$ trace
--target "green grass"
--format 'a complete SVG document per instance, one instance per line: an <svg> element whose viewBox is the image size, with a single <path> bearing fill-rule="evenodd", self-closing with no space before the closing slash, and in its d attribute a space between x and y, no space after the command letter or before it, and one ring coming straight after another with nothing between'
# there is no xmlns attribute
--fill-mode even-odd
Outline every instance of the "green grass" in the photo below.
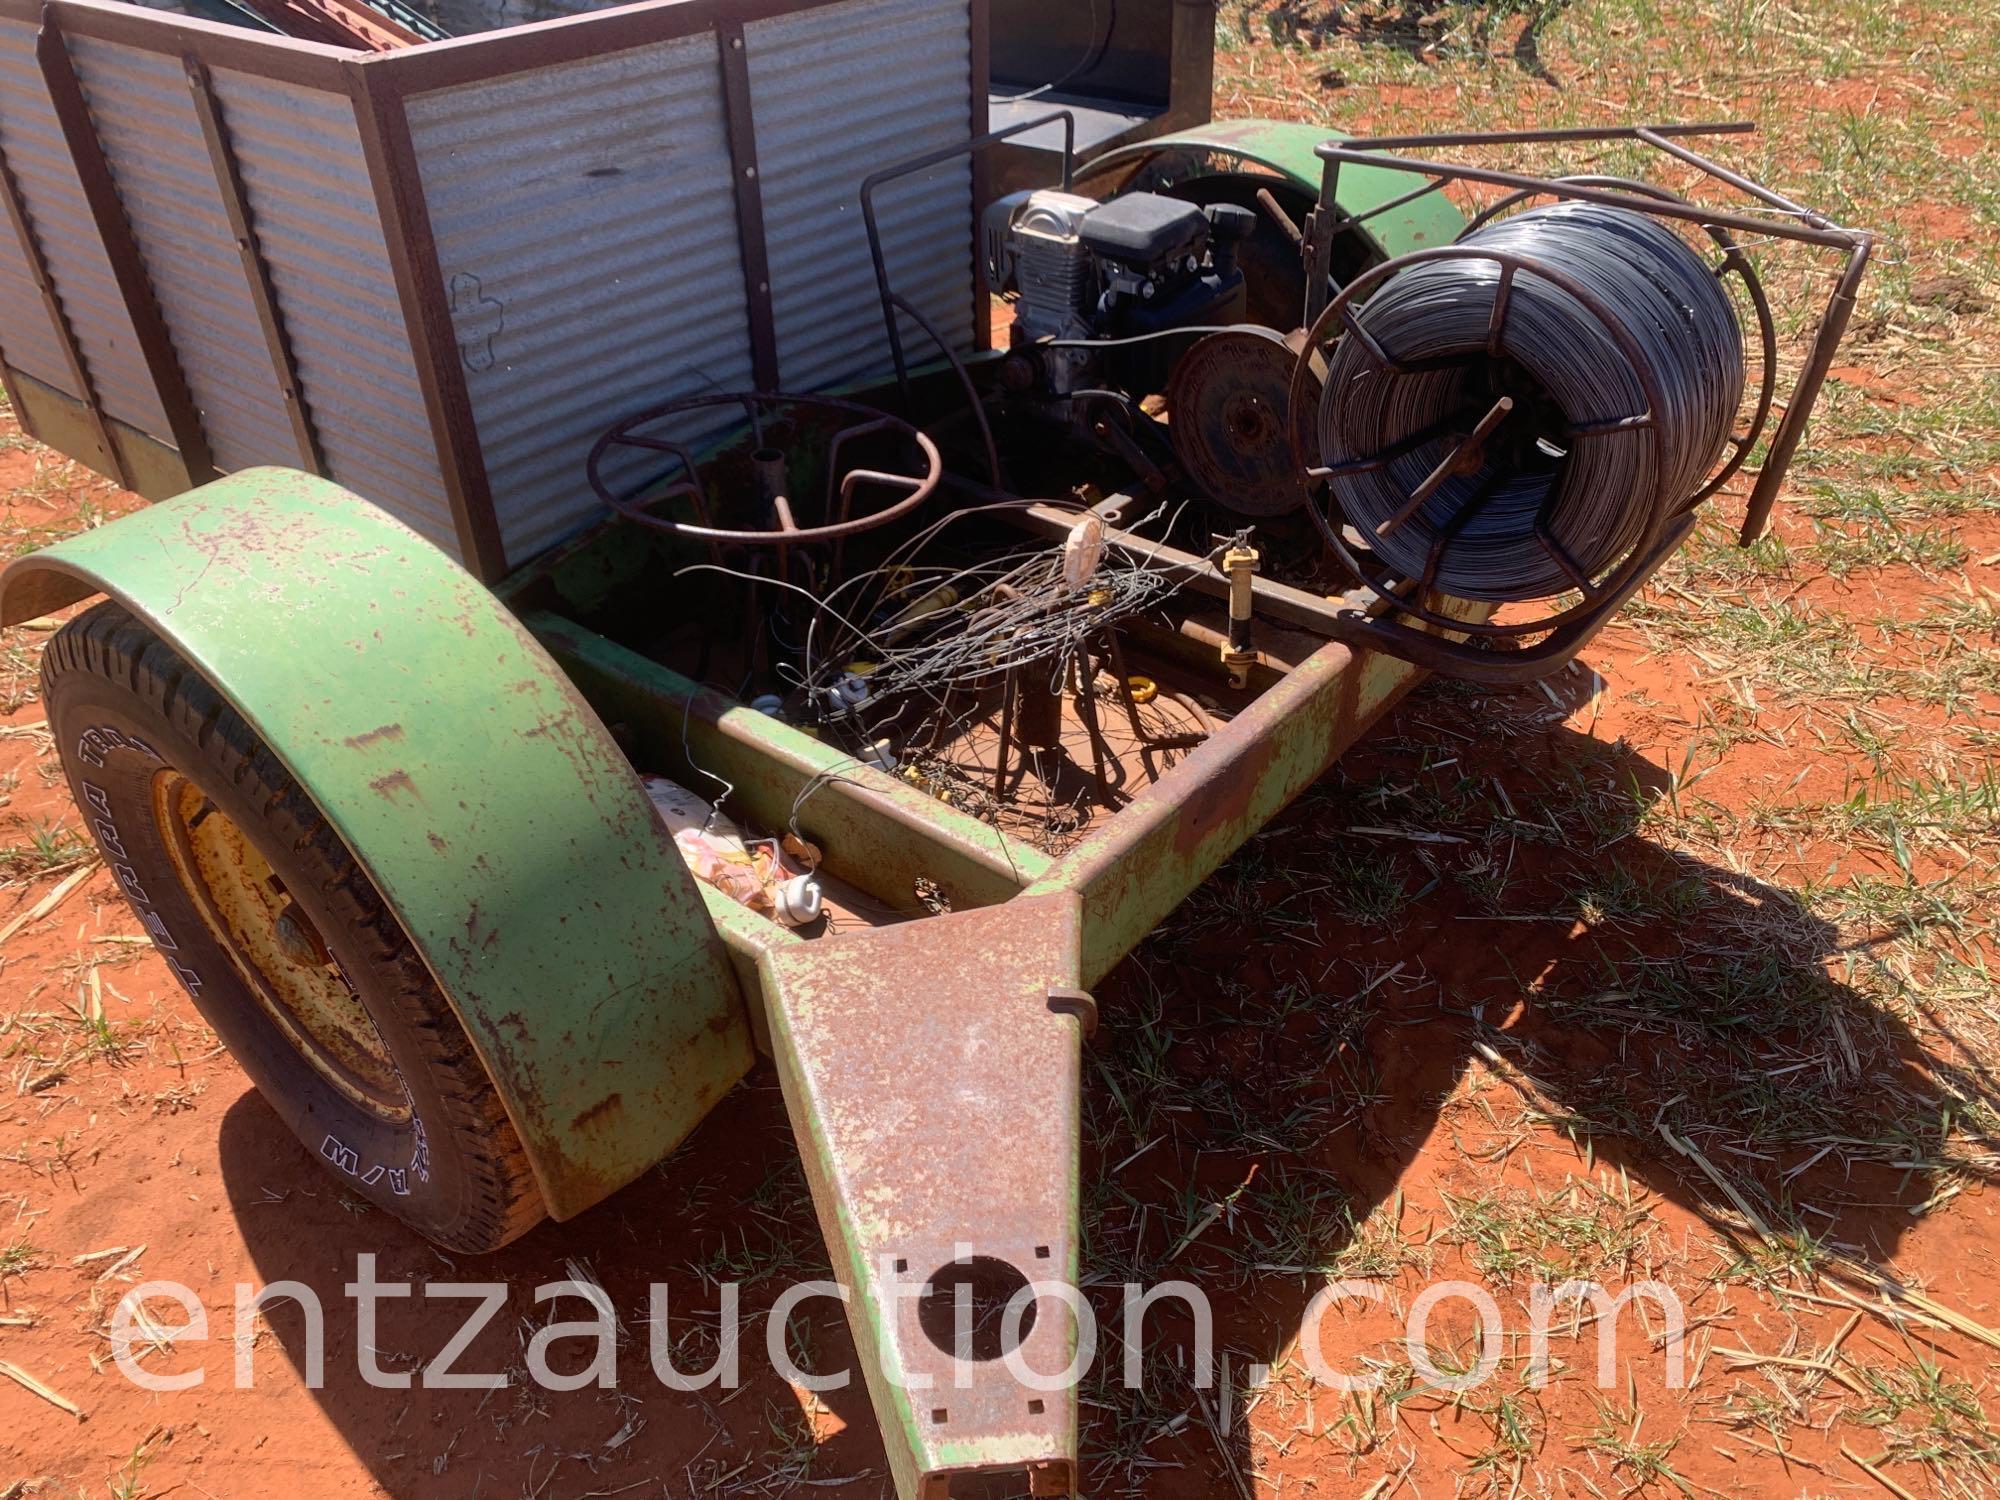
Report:
<svg viewBox="0 0 2000 1500"><path fill-rule="evenodd" d="M1608 1462L1627 1495L1666 1485L1691 1498L1700 1492L1672 1466L1671 1457L1680 1442L1680 1436L1643 1442L1640 1435L1645 1423L1645 1413L1635 1407L1624 1408L1602 1401L1597 1426L1576 1444L1579 1448Z"/></svg>
<svg viewBox="0 0 2000 1500"><path fill-rule="evenodd" d="M1880 1463L1924 1465L1943 1478L1979 1475L1986 1490L2000 1477L2000 1437L1988 1422L1978 1392L1971 1383L1953 1375L1925 1355L1915 1354L1906 1366L1863 1365L1855 1373L1868 1395L1847 1419L1871 1431L1886 1449Z"/></svg>
<svg viewBox="0 0 2000 1500"><path fill-rule="evenodd" d="M4 1288L7 1283L23 1275L39 1263L39 1259L29 1241L24 1237L0 1248L0 1288Z"/></svg>
<svg viewBox="0 0 2000 1500"><path fill-rule="evenodd" d="M1573 1177L1559 1186L1541 1191L1487 1190L1464 1196L1442 1191L1438 1198L1448 1217L1444 1240L1464 1246L1472 1265L1490 1279L1506 1285L1531 1280L1555 1284L1572 1279L1611 1280L1627 1275L1640 1261L1656 1222L1644 1203L1623 1200L1594 1182Z"/></svg>
<svg viewBox="0 0 2000 1500"><path fill-rule="evenodd" d="M1541 694L1436 682L1305 800L1283 852L1213 899L1254 935L1253 906L1286 896L1287 865L1312 867L1349 949L1310 953L1335 978L1281 991L1254 1055L1280 1061L1226 1105L1194 1081L1221 1021L1145 1001L1099 1064L1118 1102L1095 1112L1114 1163L1159 1135L1187 1159L1216 1119L1267 1174L1196 1244L1231 1264L1266 1249L1395 1278L1398 1242L1451 1252L1506 1287L1544 1271L1646 1263L1654 1241L1622 1199L1519 1175L1546 1163L1551 1136L1618 1153L1648 1185L1711 1218L1684 1241L1742 1315L1775 1332L1797 1313L1777 1290L1810 1289L1868 1225L1915 1223L1990 1184L1999 1111L1985 1063L2000 1055L1993 977L2000 608L1990 567L2000 501L2000 52L1965 12L1830 0L1744 5L1717 0L1582 0L1566 5L1252 3L1223 6L1216 111L1403 132L1756 116L1766 129L1716 144L1723 159L1884 238L1781 504L1777 530L1745 550L1734 545L1746 480L1713 503L1696 539L1608 635L1616 661L1657 660L1642 705L1596 652L1633 748L1557 728ZM1705 1400L1526 1413L1481 1392L1441 1487L1510 1495L1566 1486L1605 1495L1707 1493L1717 1468L1683 1436ZM1425 1018L1511 1012L1501 1052L1536 1081L1508 1110L1483 1094L1453 1099L1449 1145L1432 1136L1409 1207L1371 1213L1313 1169L1396 1150L1366 1129L1389 1097L1394 1049L1439 1045ZM1915 1493L1992 1493L1980 1349L1950 1363L1884 1371L1838 1421L1873 1434ZM1321 1413L1322 1487L1363 1494L1397 1441L1417 1443L1436 1398L1392 1362L1374 1402ZM1787 1466L1769 1452L1835 1420L1824 1400L1802 1412L1764 1386L1713 1398L1736 1431L1770 1438L1723 1470L1747 1493L1873 1489L1853 1468ZM1787 382L1828 293L1828 262L1754 248L1777 311ZM1199 1433L1171 1448L1171 1402L1122 1425L1118 1478L1141 1490L1145 1462L1207 1463ZM1482 159L1542 171L1650 172L1683 189L1692 181L1638 148L1574 147ZM1099 1224L1124 1252L1155 1198L1128 1181L1101 1201ZM1400 960L1408 970L1347 1025L1316 1014ZM1726 1193L1659 1138L1661 1125L1692 1146L1770 1227L1750 1234ZM1364 844L1334 829L1386 825L1463 842ZM1272 1132L1299 1118L1338 1127L1331 1146ZM1261 1434L1291 1442L1290 1413ZM1450 927L1460 913L1515 921Z"/></svg>
<svg viewBox="0 0 2000 1500"><path fill-rule="evenodd" d="M36 819L25 828L26 838L21 842L0 847L0 879L28 879L73 866L93 852L93 846L85 836L65 823L50 819Z"/></svg>

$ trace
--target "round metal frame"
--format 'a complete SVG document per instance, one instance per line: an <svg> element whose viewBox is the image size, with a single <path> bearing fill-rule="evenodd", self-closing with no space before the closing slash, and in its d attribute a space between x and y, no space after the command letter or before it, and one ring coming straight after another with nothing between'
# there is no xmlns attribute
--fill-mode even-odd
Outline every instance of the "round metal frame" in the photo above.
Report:
<svg viewBox="0 0 2000 1500"><path fill-rule="evenodd" d="M1778 343L1773 312L1759 275L1728 228L1715 224L1701 225L1722 250L1725 258L1715 270L1717 277L1733 274L1740 279L1758 323L1760 370L1758 394L1747 430L1728 437L1734 453L1684 504L1689 510L1711 497L1743 467L1767 425L1774 402L1778 369ZM1612 189L1688 206L1692 201L1663 187L1642 180L1603 174L1579 174L1553 179L1555 187L1518 190L1495 201L1471 219L1458 237L1459 241L1519 205L1542 196L1571 202L1557 189L1562 186Z"/></svg>
<svg viewBox="0 0 2000 1500"><path fill-rule="evenodd" d="M1295 459L1309 484L1308 511L1330 550L1372 592L1398 612L1444 630L1502 640L1551 632L1586 618L1623 587L1642 568L1671 508L1665 490L1665 459L1657 415L1663 404L1657 375L1638 344L1599 297L1564 270L1515 252L1456 244L1415 251L1369 268L1343 288L1308 330L1290 391ZM1537 517L1535 536L1583 596L1582 602L1539 619L1507 623L1467 621L1442 614L1425 605L1443 552L1477 507L1464 506L1433 544L1413 598L1392 592L1371 576L1317 496L1331 478L1381 467L1418 444L1408 443L1366 458L1323 467L1305 447L1317 437L1318 422L1303 430L1297 417L1313 376L1312 360L1329 342L1329 329L1338 337L1354 337L1373 363L1392 374L1414 368L1395 360L1358 321L1356 302L1394 274L1426 261L1484 260L1500 266L1486 348L1491 355L1505 351L1506 317L1514 277L1525 272L1547 281L1577 300L1610 337L1630 367L1646 404L1640 412L1569 428L1565 435L1575 441L1622 431L1647 431L1660 481L1648 505L1645 525L1619 564L1598 581L1585 574L1547 530L1548 515ZM1427 494L1421 486L1402 515L1413 514ZM1447 471L1442 464L1425 486L1432 487Z"/></svg>
<svg viewBox="0 0 2000 1500"><path fill-rule="evenodd" d="M725 392L691 396L650 408L621 420L596 440L586 461L587 478L598 497L620 517L655 530L712 544L787 547L836 542L890 523L918 509L935 491L942 475L941 455L930 438L910 423L864 404L826 396L754 392ZM771 494L776 526L757 529L720 528L711 524L707 493L699 467L685 446L670 439L644 435L640 429L685 412L740 405L751 425L758 458L762 458L764 413L787 407L838 413L860 419L836 432L827 443L827 489L822 514L830 519L808 527L797 522L788 495ZM602 473L603 456L618 446L663 453L678 461L686 476L661 490L648 490L644 501L612 492ZM882 433L899 433L922 453L926 470L921 476L864 468L840 470L839 454L845 443ZM851 513L855 491L865 483L906 491L902 498L886 508L857 516ZM697 520L692 524L651 513L661 501L685 497L692 502Z"/></svg>

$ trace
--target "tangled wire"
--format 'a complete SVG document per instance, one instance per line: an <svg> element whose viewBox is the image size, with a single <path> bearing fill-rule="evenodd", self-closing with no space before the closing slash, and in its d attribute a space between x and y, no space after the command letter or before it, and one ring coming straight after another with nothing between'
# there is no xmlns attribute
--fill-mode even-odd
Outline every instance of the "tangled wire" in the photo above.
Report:
<svg viewBox="0 0 2000 1500"><path fill-rule="evenodd" d="M1007 554L938 579L913 584L872 632L876 662L867 683L874 694L911 692L934 697L953 689L974 690L1001 682L1009 672L1044 664L1058 677L1088 639L1158 604L1177 585L1164 573L1117 557L1107 558L1077 587L1065 580L1062 551L1039 550Z"/></svg>
<svg viewBox="0 0 2000 1500"><path fill-rule="evenodd" d="M1086 641L1157 606L1185 582L1177 573L1115 549L1092 553L1083 567L1076 545L1025 545L954 568L916 565L915 557L948 523L975 511L961 511L930 528L876 568L845 581L819 612L802 650L804 687L819 696L836 689L857 657L868 662L867 689L875 700L914 694L942 709L953 690L977 691L998 684L1012 671L1046 665L1052 683L1060 681ZM874 596L865 625L841 610L842 595L854 596L849 609Z"/></svg>

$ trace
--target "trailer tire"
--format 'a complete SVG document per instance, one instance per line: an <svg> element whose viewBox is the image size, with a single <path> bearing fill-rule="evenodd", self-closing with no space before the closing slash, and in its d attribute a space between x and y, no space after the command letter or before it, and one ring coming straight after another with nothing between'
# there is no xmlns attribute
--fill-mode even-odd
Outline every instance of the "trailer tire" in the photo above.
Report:
<svg viewBox="0 0 2000 1500"><path fill-rule="evenodd" d="M275 1112L342 1185L448 1248L474 1253L497 1249L533 1228L546 1214L520 1140L451 1006L359 861L248 723L160 637L116 602L104 602L71 620L50 641L41 666L45 708L75 799L127 901L165 960Z"/></svg>

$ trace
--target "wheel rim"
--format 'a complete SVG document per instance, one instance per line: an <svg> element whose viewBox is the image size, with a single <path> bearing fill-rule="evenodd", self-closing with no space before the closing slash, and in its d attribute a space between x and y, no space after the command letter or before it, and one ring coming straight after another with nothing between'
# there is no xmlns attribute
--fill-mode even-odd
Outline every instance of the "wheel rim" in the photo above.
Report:
<svg viewBox="0 0 2000 1500"><path fill-rule="evenodd" d="M162 771L153 781L154 811L177 875L216 940L229 956L254 997L303 1059L346 1099L378 1118L399 1124L412 1118L407 1090L386 1045L351 984L254 843L194 782L174 771Z"/></svg>

